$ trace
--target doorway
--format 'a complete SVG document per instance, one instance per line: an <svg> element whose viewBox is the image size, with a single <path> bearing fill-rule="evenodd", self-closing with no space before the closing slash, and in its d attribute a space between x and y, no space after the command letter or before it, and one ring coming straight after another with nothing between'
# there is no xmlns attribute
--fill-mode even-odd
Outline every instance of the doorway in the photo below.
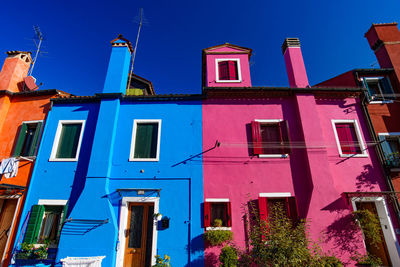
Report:
<svg viewBox="0 0 400 267"><path fill-rule="evenodd" d="M2 257L6 248L8 239L11 233L13 220L16 209L18 203L18 199L0 199L0 253L1 257Z"/></svg>
<svg viewBox="0 0 400 267"><path fill-rule="evenodd" d="M128 221L125 233L124 267L152 267L152 261L153 228L154 222L154 202L134 202L129 204L128 209Z"/></svg>

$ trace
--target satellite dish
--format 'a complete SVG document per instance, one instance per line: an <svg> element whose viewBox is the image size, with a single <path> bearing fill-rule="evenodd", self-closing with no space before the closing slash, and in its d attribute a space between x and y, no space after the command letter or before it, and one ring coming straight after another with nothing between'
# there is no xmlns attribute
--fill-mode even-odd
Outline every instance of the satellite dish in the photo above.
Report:
<svg viewBox="0 0 400 267"><path fill-rule="evenodd" d="M31 91L38 89L38 86L36 84L36 79L32 76L28 76L24 78L25 88L26 88Z"/></svg>

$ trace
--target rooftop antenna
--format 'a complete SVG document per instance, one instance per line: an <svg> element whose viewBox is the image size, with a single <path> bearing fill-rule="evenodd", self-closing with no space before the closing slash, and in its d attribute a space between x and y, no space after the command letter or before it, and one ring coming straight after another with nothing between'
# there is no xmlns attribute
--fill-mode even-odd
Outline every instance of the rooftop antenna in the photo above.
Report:
<svg viewBox="0 0 400 267"><path fill-rule="evenodd" d="M131 77L133 73L133 70L134 64L137 48L138 43L140 34L141 28L143 24L143 8L141 8L140 11L140 15L139 26L136 41L133 53L133 58L132 56L130 71L129 75L129 79L127 87L127 89L129 89L131 81Z"/></svg>
<svg viewBox="0 0 400 267"><path fill-rule="evenodd" d="M44 36L40 30L39 26L35 25L34 24L33 28L35 32L35 36L34 36L33 40L36 46L36 52L35 56L33 60L32 66L29 72L28 76L31 76L37 59L38 55L41 51L40 50L43 39L44 41ZM38 43L36 41L37 39Z"/></svg>

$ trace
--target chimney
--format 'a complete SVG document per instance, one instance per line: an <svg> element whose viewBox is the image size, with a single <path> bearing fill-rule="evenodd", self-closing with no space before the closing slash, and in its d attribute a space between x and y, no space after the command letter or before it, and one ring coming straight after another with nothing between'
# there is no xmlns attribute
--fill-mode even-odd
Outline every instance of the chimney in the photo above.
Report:
<svg viewBox="0 0 400 267"><path fill-rule="evenodd" d="M23 84L24 79L27 75L31 64L32 63L32 59L29 52L17 51L9 51L5 53L9 56L5 60L2 69L0 73L0 90L7 90L13 92L17 92L22 91L24 83Z"/></svg>
<svg viewBox="0 0 400 267"><path fill-rule="evenodd" d="M282 46L282 53L283 53L287 71L289 82L290 87L302 88L309 87L309 84L305 67L300 46L300 42L298 38L286 38Z"/></svg>
<svg viewBox="0 0 400 267"><path fill-rule="evenodd" d="M393 68L399 80L400 78L400 32L398 28L397 23L384 23L382 24L373 24L370 28L365 35L372 50L374 51L381 68Z"/></svg>
<svg viewBox="0 0 400 267"><path fill-rule="evenodd" d="M120 34L117 38L111 41L112 49L107 72L104 86L103 93L121 93L125 94L127 87L130 63L131 58L131 54L133 50L131 43Z"/></svg>

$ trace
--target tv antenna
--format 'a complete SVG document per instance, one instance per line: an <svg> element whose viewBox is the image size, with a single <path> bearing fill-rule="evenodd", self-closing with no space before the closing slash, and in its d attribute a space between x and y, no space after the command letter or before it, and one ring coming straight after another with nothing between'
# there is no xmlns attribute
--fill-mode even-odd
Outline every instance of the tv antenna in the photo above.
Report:
<svg viewBox="0 0 400 267"><path fill-rule="evenodd" d="M127 87L129 89L131 81L131 77L133 73L133 70L134 64L137 48L138 43L140 34L141 28L144 22L146 25L147 21L144 19L143 14L143 8L141 8L140 11L140 17L138 31L135 45L131 62L130 72L129 75L129 79ZM138 17L134 18L137 19L137 18Z"/></svg>
<svg viewBox="0 0 400 267"><path fill-rule="evenodd" d="M31 76L36 62L38 56L41 52L40 47L41 49L42 41L44 40L44 36L41 31L39 27L40 26L34 25L33 28L35 32L35 35L33 39L34 42L36 47L36 51L35 56L33 60L32 66L29 72L28 76Z"/></svg>

